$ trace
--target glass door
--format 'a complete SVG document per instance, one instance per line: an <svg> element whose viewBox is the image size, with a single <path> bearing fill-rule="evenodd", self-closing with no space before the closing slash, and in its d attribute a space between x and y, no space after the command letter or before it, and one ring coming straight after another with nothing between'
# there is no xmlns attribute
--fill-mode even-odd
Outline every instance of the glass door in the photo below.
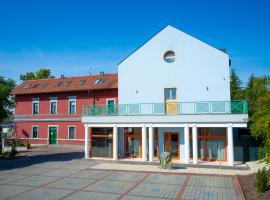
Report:
<svg viewBox="0 0 270 200"><path fill-rule="evenodd" d="M125 157L134 158L141 158L142 154L142 143L141 132L141 128L125 128Z"/></svg>
<svg viewBox="0 0 270 200"><path fill-rule="evenodd" d="M179 148L180 150L179 145L179 134L178 132L174 132L170 133L166 132L164 134L164 151L171 152L172 158L175 159L180 159Z"/></svg>

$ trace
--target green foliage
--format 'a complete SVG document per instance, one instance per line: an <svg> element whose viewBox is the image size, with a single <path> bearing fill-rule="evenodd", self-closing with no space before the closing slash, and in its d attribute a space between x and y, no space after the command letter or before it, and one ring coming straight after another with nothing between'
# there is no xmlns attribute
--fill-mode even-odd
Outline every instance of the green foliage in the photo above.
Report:
<svg viewBox="0 0 270 200"><path fill-rule="evenodd" d="M159 157L161 168L165 169L167 165L171 164L172 156L171 158L171 153L169 152L162 152L160 156Z"/></svg>
<svg viewBox="0 0 270 200"><path fill-rule="evenodd" d="M11 110L14 106L14 97L10 94L11 90L15 87L15 81L11 79L6 79L2 76L0 76L0 122L1 122L5 119L13 115Z"/></svg>
<svg viewBox="0 0 270 200"><path fill-rule="evenodd" d="M265 157L266 162L270 163L270 91L258 98L258 99L254 106L254 112L251 118L250 117L251 127L251 133L254 137L262 139L264 143Z"/></svg>
<svg viewBox="0 0 270 200"><path fill-rule="evenodd" d="M29 80L39 79L54 78L54 76L52 75L50 70L48 69L44 69L42 68L37 71L35 72L28 72L25 74L20 75L20 80L24 81Z"/></svg>
<svg viewBox="0 0 270 200"><path fill-rule="evenodd" d="M233 100L241 100L243 97L243 92L241 88L242 82L236 73L234 69L231 69L230 82L231 98Z"/></svg>
<svg viewBox="0 0 270 200"><path fill-rule="evenodd" d="M251 118L253 114L256 109L255 109L258 99L270 91L269 89L270 79L269 77L256 77L253 75L251 75L248 82L247 86L244 90L245 97L248 101L249 105L249 114Z"/></svg>
<svg viewBox="0 0 270 200"><path fill-rule="evenodd" d="M270 174L270 170L265 168L264 166L262 170L259 169L256 175L256 179L254 183L255 188L256 186L257 192L258 192L262 193L266 191L267 191L268 187L268 185Z"/></svg>

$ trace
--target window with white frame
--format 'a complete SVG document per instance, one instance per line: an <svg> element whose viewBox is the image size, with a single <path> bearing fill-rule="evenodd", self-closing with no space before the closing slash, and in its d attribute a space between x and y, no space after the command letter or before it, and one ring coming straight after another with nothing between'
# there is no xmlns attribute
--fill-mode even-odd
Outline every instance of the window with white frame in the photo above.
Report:
<svg viewBox="0 0 270 200"><path fill-rule="evenodd" d="M33 139L37 139L38 137L38 126L32 126L32 137Z"/></svg>
<svg viewBox="0 0 270 200"><path fill-rule="evenodd" d="M76 97L69 97L69 109L68 107L69 111L69 114L76 114Z"/></svg>
<svg viewBox="0 0 270 200"><path fill-rule="evenodd" d="M107 104L107 111L110 115L111 114L115 112L115 99L108 99L106 100Z"/></svg>
<svg viewBox="0 0 270 200"><path fill-rule="evenodd" d="M76 127L74 126L69 126L68 129L68 138L71 139L76 139Z"/></svg>
<svg viewBox="0 0 270 200"><path fill-rule="evenodd" d="M50 100L50 114L57 114L57 98L53 97L51 97Z"/></svg>
<svg viewBox="0 0 270 200"><path fill-rule="evenodd" d="M32 114L39 114L39 100L40 99L36 98L32 100Z"/></svg>

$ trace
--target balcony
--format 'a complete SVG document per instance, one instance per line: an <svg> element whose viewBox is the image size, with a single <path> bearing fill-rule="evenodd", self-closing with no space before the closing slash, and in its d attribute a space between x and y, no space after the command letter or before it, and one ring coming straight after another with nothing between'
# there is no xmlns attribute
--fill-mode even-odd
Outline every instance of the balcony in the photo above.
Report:
<svg viewBox="0 0 270 200"><path fill-rule="evenodd" d="M232 101L214 101L192 102L188 102L170 103L164 104L166 103L151 103L129 104L105 105L83 105L83 116L132 116L155 115L155 116L162 115L178 115L213 114L248 114L248 105L247 101L243 100L234 100Z"/></svg>

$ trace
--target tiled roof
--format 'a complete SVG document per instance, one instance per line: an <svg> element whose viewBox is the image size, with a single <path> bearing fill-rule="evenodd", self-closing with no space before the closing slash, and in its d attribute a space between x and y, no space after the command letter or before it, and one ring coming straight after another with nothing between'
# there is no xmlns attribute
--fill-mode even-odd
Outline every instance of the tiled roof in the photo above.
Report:
<svg viewBox="0 0 270 200"><path fill-rule="evenodd" d="M118 75L116 74L105 74L103 75L95 75L87 76L73 77L57 78L30 80L24 82L15 88L13 89L12 94L18 95L21 94L47 93L62 92L75 91L92 90L113 89L117 89L118 87Z"/></svg>

